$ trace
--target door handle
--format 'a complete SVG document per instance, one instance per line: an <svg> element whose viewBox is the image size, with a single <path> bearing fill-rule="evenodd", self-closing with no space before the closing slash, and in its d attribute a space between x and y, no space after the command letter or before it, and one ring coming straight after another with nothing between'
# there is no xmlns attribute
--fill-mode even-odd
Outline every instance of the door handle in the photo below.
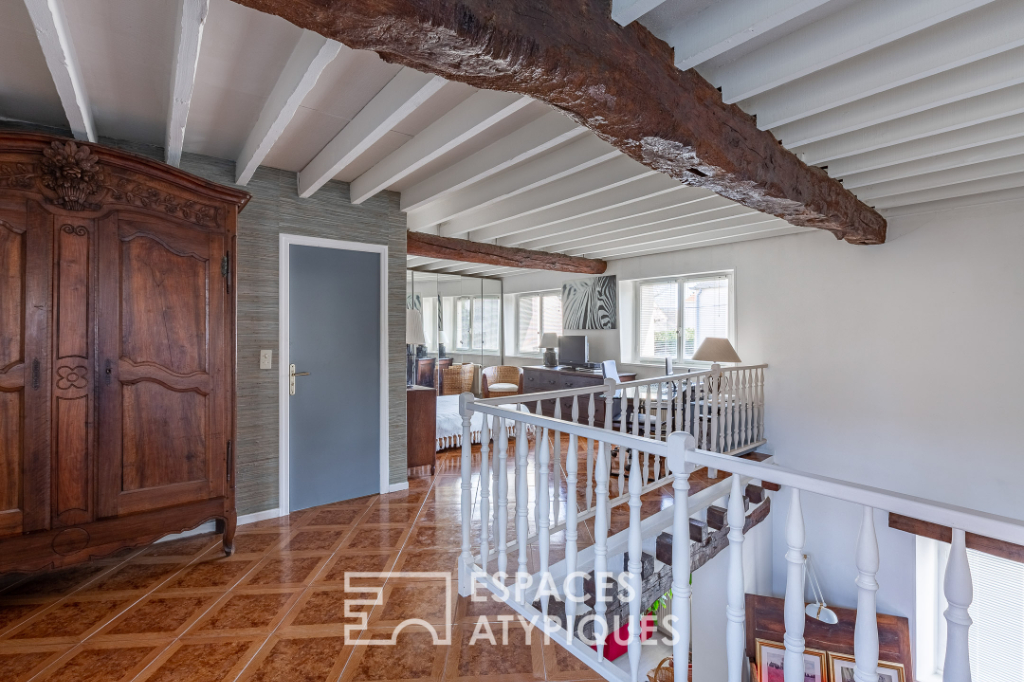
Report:
<svg viewBox="0 0 1024 682"><path fill-rule="evenodd" d="M295 364L290 364L289 369L289 389L290 395L296 395L296 377L301 376L309 376L310 372L296 372L295 368Z"/></svg>

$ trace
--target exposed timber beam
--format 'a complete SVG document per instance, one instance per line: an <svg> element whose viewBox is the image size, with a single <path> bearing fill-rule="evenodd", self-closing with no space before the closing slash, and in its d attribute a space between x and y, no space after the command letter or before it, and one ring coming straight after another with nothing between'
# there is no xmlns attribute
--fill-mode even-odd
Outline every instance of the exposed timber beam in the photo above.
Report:
<svg viewBox="0 0 1024 682"><path fill-rule="evenodd" d="M885 219L821 171L807 166L766 132L759 130L753 118L737 107L724 104L718 91L694 70L677 70L670 48L637 23L622 28L610 17L608 0L459 0L252 0L234 1L278 16L356 49L376 50L384 59L483 88L527 95L563 110L641 163L693 186L705 187L759 211L778 216L795 225L824 229L852 243L884 243ZM572 17L571 21L551 21L551 16Z"/></svg>
<svg viewBox="0 0 1024 682"><path fill-rule="evenodd" d="M298 174L298 192L300 197L308 198L342 170L347 167L382 137L422 105L446 83L443 78L427 75L410 68L403 68L360 111Z"/></svg>
<svg viewBox="0 0 1024 682"><path fill-rule="evenodd" d="M193 96L200 49L205 25L209 10L209 0L180 0L178 11L178 22L176 28L171 92L165 141L165 161L172 166L179 166L184 143L185 130Z"/></svg>
<svg viewBox="0 0 1024 682"><path fill-rule="evenodd" d="M550 270L575 273L600 274L606 270L607 264L599 260L572 257L560 254L505 247L459 239L443 237L420 232L408 231L407 236L407 253L412 255L505 267Z"/></svg>
<svg viewBox="0 0 1024 682"><path fill-rule="evenodd" d="M743 109L756 113L759 126L770 129L871 95L896 88L1024 45L1024 3L994 3L962 16L957 21L945 22L892 43L745 100ZM887 3L891 6L903 7L904 3ZM923 2L914 2L906 5L919 5ZM965 5L957 0L957 6Z"/></svg>
<svg viewBox="0 0 1024 682"><path fill-rule="evenodd" d="M326 66L332 62L342 48L340 44L310 31L304 31L289 58L266 102L236 161L236 184L246 185L294 116L304 98L314 86Z"/></svg>
<svg viewBox="0 0 1024 682"><path fill-rule="evenodd" d="M353 204L359 204L498 123L530 103L529 98L513 94L487 91L479 91L471 96L358 177L351 184L351 199Z"/></svg>
<svg viewBox="0 0 1024 682"><path fill-rule="evenodd" d="M483 149L406 189L401 192L401 210L406 211L415 211L456 191L463 189L578 137L588 131L560 112L553 111L492 143Z"/></svg>
<svg viewBox="0 0 1024 682"><path fill-rule="evenodd" d="M674 48L676 66L683 70L695 67L788 22L797 17L825 4L830 0L769 0L751 3L747 0L718 0L689 20L683 22L667 36L668 43Z"/></svg>
<svg viewBox="0 0 1024 682"><path fill-rule="evenodd" d="M408 218L408 229L419 230L445 222L468 212L488 206L512 197L534 191L543 186L596 166L612 159L622 158L621 152L594 135L588 135L561 148L557 154L550 154L510 169L505 172L454 193L418 211L410 212ZM628 160L631 165L636 166L635 162Z"/></svg>
<svg viewBox="0 0 1024 682"><path fill-rule="evenodd" d="M25 4L73 135L77 139L95 142L97 138L90 105L79 66L77 55L67 25L61 0L25 0Z"/></svg>
<svg viewBox="0 0 1024 682"><path fill-rule="evenodd" d="M747 54L707 74L711 81L721 88L726 102L736 102L749 98L868 52L876 50L963 13L990 3L994 0L907 0L895 3L890 0L862 0Z"/></svg>

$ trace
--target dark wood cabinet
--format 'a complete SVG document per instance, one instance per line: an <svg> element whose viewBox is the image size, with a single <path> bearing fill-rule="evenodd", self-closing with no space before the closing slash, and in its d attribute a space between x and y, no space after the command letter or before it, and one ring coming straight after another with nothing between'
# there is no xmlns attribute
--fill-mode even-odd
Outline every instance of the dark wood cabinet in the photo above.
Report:
<svg viewBox="0 0 1024 682"><path fill-rule="evenodd" d="M246 193L215 185L162 164L111 149L38 135L0 133L0 571L27 571L66 565L137 545L217 519L230 552L235 522L232 449L235 438L233 249L237 212L249 198Z"/></svg>
<svg viewBox="0 0 1024 682"><path fill-rule="evenodd" d="M604 379L600 370L586 369L573 369L563 366L552 367L540 366L528 366L523 368L523 379L524 393L530 393L573 389L587 387L598 387L604 384ZM589 396L582 396L578 399L579 423L589 423ZM605 402L599 399L594 405L595 419L595 426L604 427ZM563 418L568 419L572 413L572 398L561 398L561 411ZM541 401L542 414L553 417L555 409L555 399ZM636 373L620 373L620 381L625 382L636 380ZM536 413L536 402L527 402L527 408Z"/></svg>
<svg viewBox="0 0 1024 682"><path fill-rule="evenodd" d="M432 476L436 471L436 421L437 395L433 387L409 386L407 392L407 468L430 466Z"/></svg>

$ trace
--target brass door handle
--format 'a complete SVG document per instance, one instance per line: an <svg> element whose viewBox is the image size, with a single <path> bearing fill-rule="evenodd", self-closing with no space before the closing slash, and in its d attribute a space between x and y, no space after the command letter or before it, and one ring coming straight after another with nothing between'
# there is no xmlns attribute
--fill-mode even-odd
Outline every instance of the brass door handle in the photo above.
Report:
<svg viewBox="0 0 1024 682"><path fill-rule="evenodd" d="M309 376L310 372L295 372L295 364L290 364L289 369L289 389L290 395L296 395L296 376Z"/></svg>

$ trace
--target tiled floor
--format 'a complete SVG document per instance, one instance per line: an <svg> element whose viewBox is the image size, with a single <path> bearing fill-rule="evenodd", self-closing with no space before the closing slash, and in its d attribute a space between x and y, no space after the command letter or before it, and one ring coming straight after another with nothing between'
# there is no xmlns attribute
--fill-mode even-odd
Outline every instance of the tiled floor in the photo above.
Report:
<svg viewBox="0 0 1024 682"><path fill-rule="evenodd" d="M495 682L600 679L565 651L514 623L508 624L508 644L502 644L500 616L513 613L501 604L469 602L452 591L454 623L450 646L435 646L426 630L412 626L398 633L398 646L346 646L343 629L346 622L344 599L366 597L345 592L345 572L448 572L454 575L461 540L459 454L453 450L441 457L436 476L413 477L408 491L358 499L297 512L282 518L240 527L234 556L223 557L219 535L204 535L163 543L114 558L24 579L0 592L0 678L3 682L242 681L323 682L373 680L466 680ZM445 580L390 576L374 583L384 588L384 604L370 608L364 639L388 639L400 621L412 616L444 627ZM480 615L493 624L497 645L472 638ZM669 487L645 497L645 515L668 503ZM559 517L565 514L565 473L551 477L559 486ZM552 537L552 563L564 555L564 532ZM579 547L593 544L590 524L579 524ZM626 527L628 509L615 510L612 531ZM474 458L474 497L479 497L479 457ZM585 460L581 460L578 494L583 500ZM530 570L537 570L538 551L530 547ZM479 509L475 510L474 539L479 533ZM510 500L510 527L514 526L514 502Z"/></svg>

